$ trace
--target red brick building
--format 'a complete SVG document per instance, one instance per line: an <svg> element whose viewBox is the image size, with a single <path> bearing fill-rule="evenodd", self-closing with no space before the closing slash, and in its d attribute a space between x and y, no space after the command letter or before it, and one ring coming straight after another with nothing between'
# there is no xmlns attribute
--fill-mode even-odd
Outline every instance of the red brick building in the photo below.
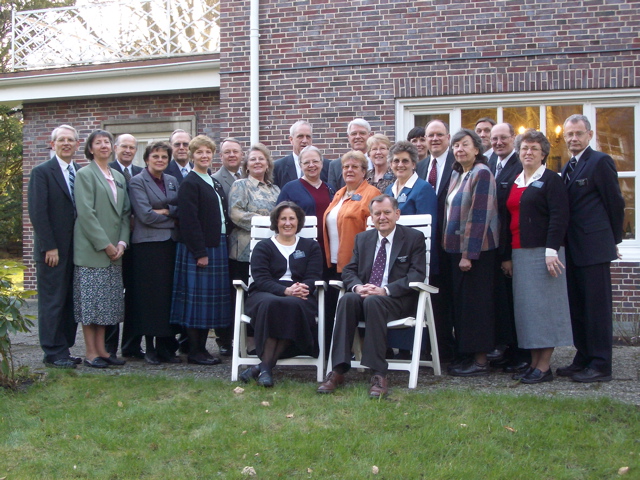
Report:
<svg viewBox="0 0 640 480"><path fill-rule="evenodd" d="M453 132L485 115L514 124L515 129L533 127L545 132L553 145L548 165L558 169L569 159L562 141L562 121L572 113L583 113L591 119L596 132L592 147L609 152L616 161L627 206L624 241L621 247L624 261L613 266L615 308L622 313L640 310L640 245L636 231L638 206L636 177L640 164L636 143L640 141L640 16L636 0L590 0L561 2L513 0L464 1L302 0L253 0L259 7L259 20L253 33L259 36L259 126L253 137L268 145L275 159L289 153L288 129L296 120L306 119L313 125L314 143L331 159L347 150L346 126L353 117L365 117L376 132L386 133L392 140L403 139L411 128L437 117L448 121ZM144 140L167 134L177 126L214 137L234 136L248 143L251 136L251 1L220 2L220 53L128 63L8 74L0 77L0 101L23 105L25 126L24 168L26 185L30 169L48 155L48 135L59 123L72 123L83 135L100 126L116 133L130 132ZM30 265L31 228L25 212L25 262ZM31 268L25 281L33 287L34 276Z"/></svg>

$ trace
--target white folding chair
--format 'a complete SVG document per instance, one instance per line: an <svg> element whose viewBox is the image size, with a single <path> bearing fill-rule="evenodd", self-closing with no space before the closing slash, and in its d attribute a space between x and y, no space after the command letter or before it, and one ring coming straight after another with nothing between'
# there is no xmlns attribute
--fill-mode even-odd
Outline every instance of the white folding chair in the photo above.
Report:
<svg viewBox="0 0 640 480"><path fill-rule="evenodd" d="M249 290L242 280L234 280L233 284L237 293L235 307L234 330L231 377L231 381L237 381L240 367L244 365L258 365L261 360L255 355L249 355L247 351L247 325L250 324L251 318L244 314L244 307L245 293ZM324 336L324 294L326 287L326 283L322 281L315 281L317 295L318 313L316 319L318 326L318 333L319 353L318 357L302 356L278 360L277 365L298 365L315 366L317 370L317 378L319 382L323 380L324 372L325 343ZM270 218L266 216L254 216L252 221L250 249L252 253L256 244L263 239L271 237L276 233L270 229ZM317 239L317 218L313 216L306 216L304 226L298 235L305 238ZM248 285L252 283L251 273Z"/></svg>
<svg viewBox="0 0 640 480"><path fill-rule="evenodd" d="M425 214L423 215L405 215L400 217L398 224L411 227L421 231L424 235L427 252L426 261L426 274L425 282L410 282L409 286L419 293L417 311L415 317L390 320L387 324L387 329L399 329L414 328L414 337L412 355L411 360L392 359L388 360L388 369L393 370L403 370L409 372L409 388L416 388L419 370L420 366L432 367L435 375L442 375L441 371L434 318L432 309L431 294L436 294L439 289L427 284L429 273L431 238L431 215ZM361 349L362 341L357 330L354 340L353 351L356 359L351 361L351 368L367 368L361 364ZM428 330L430 339L432 360L420 360L423 333L425 326ZM340 289L339 300L345 292L343 282L332 280L329 285ZM330 350L327 371L332 370L331 352ZM367 221L367 229L373 228L373 222L370 216ZM366 322L359 322L358 329L366 327ZM334 346L332 340L331 351Z"/></svg>

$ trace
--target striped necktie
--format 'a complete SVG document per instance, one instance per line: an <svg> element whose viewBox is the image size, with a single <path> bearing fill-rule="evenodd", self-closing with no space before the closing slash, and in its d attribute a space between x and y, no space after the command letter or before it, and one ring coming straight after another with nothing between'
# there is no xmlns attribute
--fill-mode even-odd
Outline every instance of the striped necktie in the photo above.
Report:
<svg viewBox="0 0 640 480"><path fill-rule="evenodd" d="M74 196L75 178L75 173L73 167L69 164L67 168L69 175L69 188L72 200L75 202Z"/></svg>
<svg viewBox="0 0 640 480"><path fill-rule="evenodd" d="M574 157L572 157L569 162L565 171L565 176L564 181L565 185L569 183L571 179L571 176L573 173L577 164L577 159Z"/></svg>
<svg viewBox="0 0 640 480"><path fill-rule="evenodd" d="M497 160L495 177L496 180L499 176L503 168L502 163L503 162L499 159Z"/></svg>
<svg viewBox="0 0 640 480"><path fill-rule="evenodd" d="M187 176L188 172L187 168L186 167L182 167L181 169L181 173L183 178Z"/></svg>
<svg viewBox="0 0 640 480"><path fill-rule="evenodd" d="M129 183L131 179L131 175L129 171L129 167L125 167L123 173L127 184Z"/></svg>

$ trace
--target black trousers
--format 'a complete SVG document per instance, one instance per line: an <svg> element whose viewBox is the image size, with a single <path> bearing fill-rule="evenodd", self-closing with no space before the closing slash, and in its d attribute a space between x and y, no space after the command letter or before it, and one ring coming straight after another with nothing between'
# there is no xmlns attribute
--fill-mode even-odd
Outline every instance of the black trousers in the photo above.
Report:
<svg viewBox="0 0 640 480"><path fill-rule="evenodd" d="M61 256L57 266L51 267L42 262L36 262L36 270L38 290L38 323L39 339L42 350L49 361L53 361L70 357L70 349L75 343L77 325L74 318L73 305L73 258Z"/></svg>
<svg viewBox="0 0 640 480"><path fill-rule="evenodd" d="M385 358L387 347L387 321L415 314L417 303L418 295L407 295L400 297L376 296L370 296L363 298L358 294L349 292L342 297L337 306L336 321L333 333L333 340L332 363L334 367L346 364L347 370L350 366L352 346L359 320L366 323L361 363L375 371L386 375L388 364Z"/></svg>
<svg viewBox="0 0 640 480"><path fill-rule="evenodd" d="M574 345L577 350L573 363L579 366L589 367L610 375L612 368L612 296L610 266L610 262L582 267L578 267L573 262L567 248L567 283Z"/></svg>

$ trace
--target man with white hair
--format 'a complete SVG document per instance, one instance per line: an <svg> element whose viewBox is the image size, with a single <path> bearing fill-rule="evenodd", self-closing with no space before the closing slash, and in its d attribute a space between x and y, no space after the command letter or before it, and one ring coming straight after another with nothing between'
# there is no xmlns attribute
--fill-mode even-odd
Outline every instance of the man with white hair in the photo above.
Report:
<svg viewBox="0 0 640 480"><path fill-rule="evenodd" d="M368 169L372 169L373 165L367 154L367 139L373 135L370 124L364 118L356 118L349 123L347 130L348 139L351 149L362 152L367 158L369 164ZM329 167L328 182L336 191L345 186L344 180L342 176L342 167L341 158L332 161Z"/></svg>
<svg viewBox="0 0 640 480"><path fill-rule="evenodd" d="M289 140L293 148L292 153L274 162L274 183L281 188L288 182L301 178L303 175L299 159L300 152L307 146L312 145L313 141L312 134L312 126L307 122L303 120L299 120L290 127L290 131ZM320 176L321 180L326 182L328 179L329 166L330 162L327 160L323 160L323 167Z"/></svg>

